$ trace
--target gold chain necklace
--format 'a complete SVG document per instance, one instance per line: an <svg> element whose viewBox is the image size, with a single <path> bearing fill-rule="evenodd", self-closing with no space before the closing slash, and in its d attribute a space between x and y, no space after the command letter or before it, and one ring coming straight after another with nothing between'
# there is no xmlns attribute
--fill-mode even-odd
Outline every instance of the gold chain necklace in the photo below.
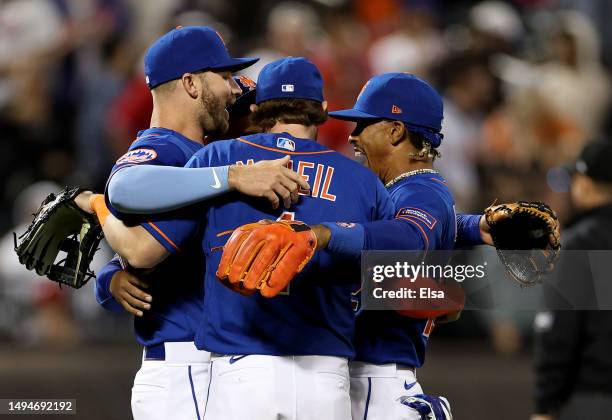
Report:
<svg viewBox="0 0 612 420"><path fill-rule="evenodd" d="M389 188L390 187L399 181L408 177L420 174L429 173L434 174L438 174L438 171L437 171L433 169L419 169L407 172L401 174L386 184L385 183L385 188Z"/></svg>

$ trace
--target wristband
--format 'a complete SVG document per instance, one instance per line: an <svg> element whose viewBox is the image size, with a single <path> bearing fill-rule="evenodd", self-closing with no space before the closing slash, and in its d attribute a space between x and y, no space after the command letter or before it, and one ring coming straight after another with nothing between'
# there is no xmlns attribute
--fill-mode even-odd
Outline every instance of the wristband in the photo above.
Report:
<svg viewBox="0 0 612 420"><path fill-rule="evenodd" d="M95 213L99 221L101 226L104 226L106 220L110 214L108 207L106 206L105 199L103 194L93 194L90 198L90 206Z"/></svg>
<svg viewBox="0 0 612 420"><path fill-rule="evenodd" d="M337 256L345 258L355 259L359 258L364 247L365 237L365 230L361 224L349 223L331 223L327 222L321 224L329 228L331 235L330 240L326 248L331 253Z"/></svg>

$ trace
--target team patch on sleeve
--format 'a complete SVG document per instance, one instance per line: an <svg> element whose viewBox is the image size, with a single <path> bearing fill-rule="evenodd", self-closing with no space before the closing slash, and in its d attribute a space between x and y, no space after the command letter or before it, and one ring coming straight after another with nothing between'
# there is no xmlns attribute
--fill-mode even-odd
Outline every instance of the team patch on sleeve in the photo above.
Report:
<svg viewBox="0 0 612 420"><path fill-rule="evenodd" d="M146 148L140 148L129 151L121 157L116 161L116 165L131 164L138 164L153 160L157 158L157 153L155 150Z"/></svg>
<svg viewBox="0 0 612 420"><path fill-rule="evenodd" d="M432 231L438 221L431 215L424 210L412 207L401 208L396 214L396 218L405 218L420 221Z"/></svg>

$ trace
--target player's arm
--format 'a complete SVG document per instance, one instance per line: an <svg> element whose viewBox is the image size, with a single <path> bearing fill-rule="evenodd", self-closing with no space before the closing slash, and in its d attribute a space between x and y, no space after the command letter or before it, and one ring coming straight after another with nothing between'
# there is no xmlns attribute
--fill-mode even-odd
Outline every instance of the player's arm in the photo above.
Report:
<svg viewBox="0 0 612 420"><path fill-rule="evenodd" d="M311 226L317 237L318 249L325 249L337 256L346 259L359 259L363 250L425 250L430 248L430 237L418 222L412 219L402 218L397 218L392 220L385 220L370 222L362 224L352 224L322 223L324 224Z"/></svg>
<svg viewBox="0 0 612 420"><path fill-rule="evenodd" d="M121 263L117 255L103 267L97 275L95 287L95 294L96 300L101 306L110 311L117 312L124 310L136 316L143 316L143 310L149 310L152 297L143 290L148 288L148 284L143 281L122 267Z"/></svg>
<svg viewBox="0 0 612 420"><path fill-rule="evenodd" d="M120 220L111 214L106 220L106 222L103 226L103 230L106 240L113 250L123 257L131 267L138 268L152 268L161 262L169 256L170 252L161 244L145 229L140 225L128 227Z"/></svg>
<svg viewBox="0 0 612 420"><path fill-rule="evenodd" d="M106 240L109 245L115 252L123 257L129 265L135 268L149 268L153 267L165 259L171 253L159 241L144 228L140 225L134 226L127 226L110 212L104 200L104 196L90 192L83 192L75 200L76 204L82 209L88 212L96 214L102 226Z"/></svg>
<svg viewBox="0 0 612 420"><path fill-rule="evenodd" d="M418 229L424 226L411 218L404 218L400 217L390 221L377 221L366 224L349 227L344 224L325 223L321 225L316 225L312 227L317 236L319 249L325 248L339 256L351 258L358 258L362 250L374 249L387 250L423 250L431 247L429 235L419 233L428 232L427 229ZM457 237L456 248L486 244L493 245L489 227L483 215L472 215L458 214L456 218L457 222Z"/></svg>
<svg viewBox="0 0 612 420"><path fill-rule="evenodd" d="M111 178L107 189L111 205L121 212L145 214L167 212L208 200L226 192L236 190L246 195L268 199L274 208L278 208L281 200L286 208L297 201L299 189L309 189L309 186L300 175L286 167L290 157L269 161L262 161L252 165L234 165L218 167L203 167L196 154L187 164L185 168L139 165L126 168L118 172Z"/></svg>
<svg viewBox="0 0 612 420"><path fill-rule="evenodd" d="M455 248L467 247L486 244L489 245L494 245L490 233L490 228L483 214L472 215L466 214L456 214L457 230L457 240L455 244Z"/></svg>
<svg viewBox="0 0 612 420"><path fill-rule="evenodd" d="M385 220L375 220L364 224L326 223L312 227L317 237L318 249L325 249L339 257L357 260L361 255L361 251L368 250L420 250L435 249L441 235L440 231L442 224L436 220L435 211L436 206L431 200L429 191L412 187L409 193L404 195L401 200L396 204L397 210L393 208L389 209L383 198L378 206L382 210L382 215ZM423 210L414 212L402 212L402 207ZM388 218L390 210L392 217Z"/></svg>
<svg viewBox="0 0 612 420"><path fill-rule="evenodd" d="M117 256L111 260L97 273L94 292L97 303L107 310L114 312L118 312L122 310L121 305L115 300L110 291L110 283L114 274L121 271L122 269L118 256Z"/></svg>

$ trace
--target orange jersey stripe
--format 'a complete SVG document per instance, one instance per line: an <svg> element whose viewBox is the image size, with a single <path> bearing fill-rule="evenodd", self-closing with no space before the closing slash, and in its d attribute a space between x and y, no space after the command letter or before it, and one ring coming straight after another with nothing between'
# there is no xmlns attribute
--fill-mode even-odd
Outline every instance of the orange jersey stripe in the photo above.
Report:
<svg viewBox="0 0 612 420"><path fill-rule="evenodd" d="M157 232L174 248L178 251L180 252L181 251L179 247L160 229L152 222L148 222L149 225Z"/></svg>
<svg viewBox="0 0 612 420"><path fill-rule="evenodd" d="M237 140L255 147L261 148L267 150L285 154L292 155L309 155L318 154L333 153L333 150L327 150L308 152L294 152L282 149L278 149L260 145L255 143L250 142L239 137Z"/></svg>
<svg viewBox="0 0 612 420"><path fill-rule="evenodd" d="M410 217L406 216L401 216L397 218L400 219L406 220L411 222L419 228L425 240L426 244L426 250L428 250L429 246L429 242L428 237L425 232L423 228L417 222L418 219L414 219Z"/></svg>
<svg viewBox="0 0 612 420"><path fill-rule="evenodd" d="M447 182L445 180L441 180L436 178L429 178L432 180L442 184L446 186L448 186Z"/></svg>

